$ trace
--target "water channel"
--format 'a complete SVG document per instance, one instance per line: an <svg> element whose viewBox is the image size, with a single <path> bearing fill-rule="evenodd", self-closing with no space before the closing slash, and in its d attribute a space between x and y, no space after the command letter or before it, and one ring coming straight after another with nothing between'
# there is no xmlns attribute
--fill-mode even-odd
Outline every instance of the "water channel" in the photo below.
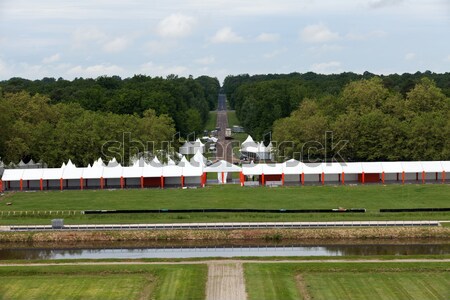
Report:
<svg viewBox="0 0 450 300"><path fill-rule="evenodd" d="M397 241L389 240L337 242L297 241L287 241L277 242L261 240L248 242L229 242L223 241L207 242L203 241L199 242L120 242L98 243L56 244L0 244L0 260L22 259L26 260L49 259L129 259L152 258L186 258L209 257L267 257L320 256L363 256L386 255L437 255L450 254L450 242L445 240L407 240Z"/></svg>

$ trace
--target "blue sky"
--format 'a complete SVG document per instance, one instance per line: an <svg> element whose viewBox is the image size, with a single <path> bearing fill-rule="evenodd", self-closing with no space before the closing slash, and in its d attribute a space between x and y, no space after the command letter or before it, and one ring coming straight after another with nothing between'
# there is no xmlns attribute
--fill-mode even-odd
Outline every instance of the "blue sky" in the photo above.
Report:
<svg viewBox="0 0 450 300"><path fill-rule="evenodd" d="M0 0L0 80L16 76L34 79L49 77L72 79L76 77L95 77L103 75L118 75L125 77L141 74L163 76L170 74L199 76L204 75L217 76L221 81L227 74L251 74L301 72L312 71L327 74L348 71L360 73L367 71L384 74L423 71L450 72L450 0L277 0L168 0L162 1L76 0L39 0Z"/></svg>

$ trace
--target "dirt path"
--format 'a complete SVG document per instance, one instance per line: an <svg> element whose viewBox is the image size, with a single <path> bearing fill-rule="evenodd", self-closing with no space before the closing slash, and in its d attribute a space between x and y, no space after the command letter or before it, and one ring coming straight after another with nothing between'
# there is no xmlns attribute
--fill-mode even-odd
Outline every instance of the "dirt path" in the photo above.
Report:
<svg viewBox="0 0 450 300"><path fill-rule="evenodd" d="M304 280L303 276L300 274L299 274L295 277L296 279L296 284L301 296L303 297L303 300L311 300L311 297L308 290L306 282Z"/></svg>
<svg viewBox="0 0 450 300"><path fill-rule="evenodd" d="M246 300L245 284L242 263L236 263L222 262L220 263L212 263L208 264L208 277L206 287L206 300L226 300L230 299L239 300Z"/></svg>
<svg viewBox="0 0 450 300"><path fill-rule="evenodd" d="M218 142L216 146L217 150L216 159L221 160L225 160L232 163L232 146L230 141L225 139L225 132L228 125L227 111L226 104L226 95L219 95L218 104L217 118L217 122L216 126L220 128L220 130L218 133Z"/></svg>

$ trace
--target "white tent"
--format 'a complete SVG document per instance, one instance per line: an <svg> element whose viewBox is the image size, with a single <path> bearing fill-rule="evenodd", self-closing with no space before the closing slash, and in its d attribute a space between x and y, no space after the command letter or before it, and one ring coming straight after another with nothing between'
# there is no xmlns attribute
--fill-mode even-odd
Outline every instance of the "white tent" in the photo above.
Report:
<svg viewBox="0 0 450 300"><path fill-rule="evenodd" d="M116 158L111 159L108 163L108 167L115 167L121 165L117 162Z"/></svg>
<svg viewBox="0 0 450 300"><path fill-rule="evenodd" d="M224 184L226 183L228 176L229 173L237 172L241 172L242 170L243 169L235 165L224 160L221 160L216 162L205 168L204 167L204 172L207 173L217 173L218 182Z"/></svg>
<svg viewBox="0 0 450 300"><path fill-rule="evenodd" d="M199 165L203 167L206 166L207 159L202 154L200 151L197 151L193 157L191 158L190 163L195 166L197 166Z"/></svg>

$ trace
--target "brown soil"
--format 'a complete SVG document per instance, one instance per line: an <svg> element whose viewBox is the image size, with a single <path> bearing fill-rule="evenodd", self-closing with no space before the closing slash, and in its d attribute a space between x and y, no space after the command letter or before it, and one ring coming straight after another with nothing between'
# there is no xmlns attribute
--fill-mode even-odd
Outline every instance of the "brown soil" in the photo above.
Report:
<svg viewBox="0 0 450 300"><path fill-rule="evenodd" d="M304 300L311 300L311 296L310 296L306 282L305 282L303 277L301 274L297 274L299 275L296 275L296 284L301 296L303 299Z"/></svg>
<svg viewBox="0 0 450 300"><path fill-rule="evenodd" d="M239 300L246 300L245 283L242 263L233 263L225 262L223 263L212 263L208 264L208 276L206 290L206 300L226 300L230 299Z"/></svg>

